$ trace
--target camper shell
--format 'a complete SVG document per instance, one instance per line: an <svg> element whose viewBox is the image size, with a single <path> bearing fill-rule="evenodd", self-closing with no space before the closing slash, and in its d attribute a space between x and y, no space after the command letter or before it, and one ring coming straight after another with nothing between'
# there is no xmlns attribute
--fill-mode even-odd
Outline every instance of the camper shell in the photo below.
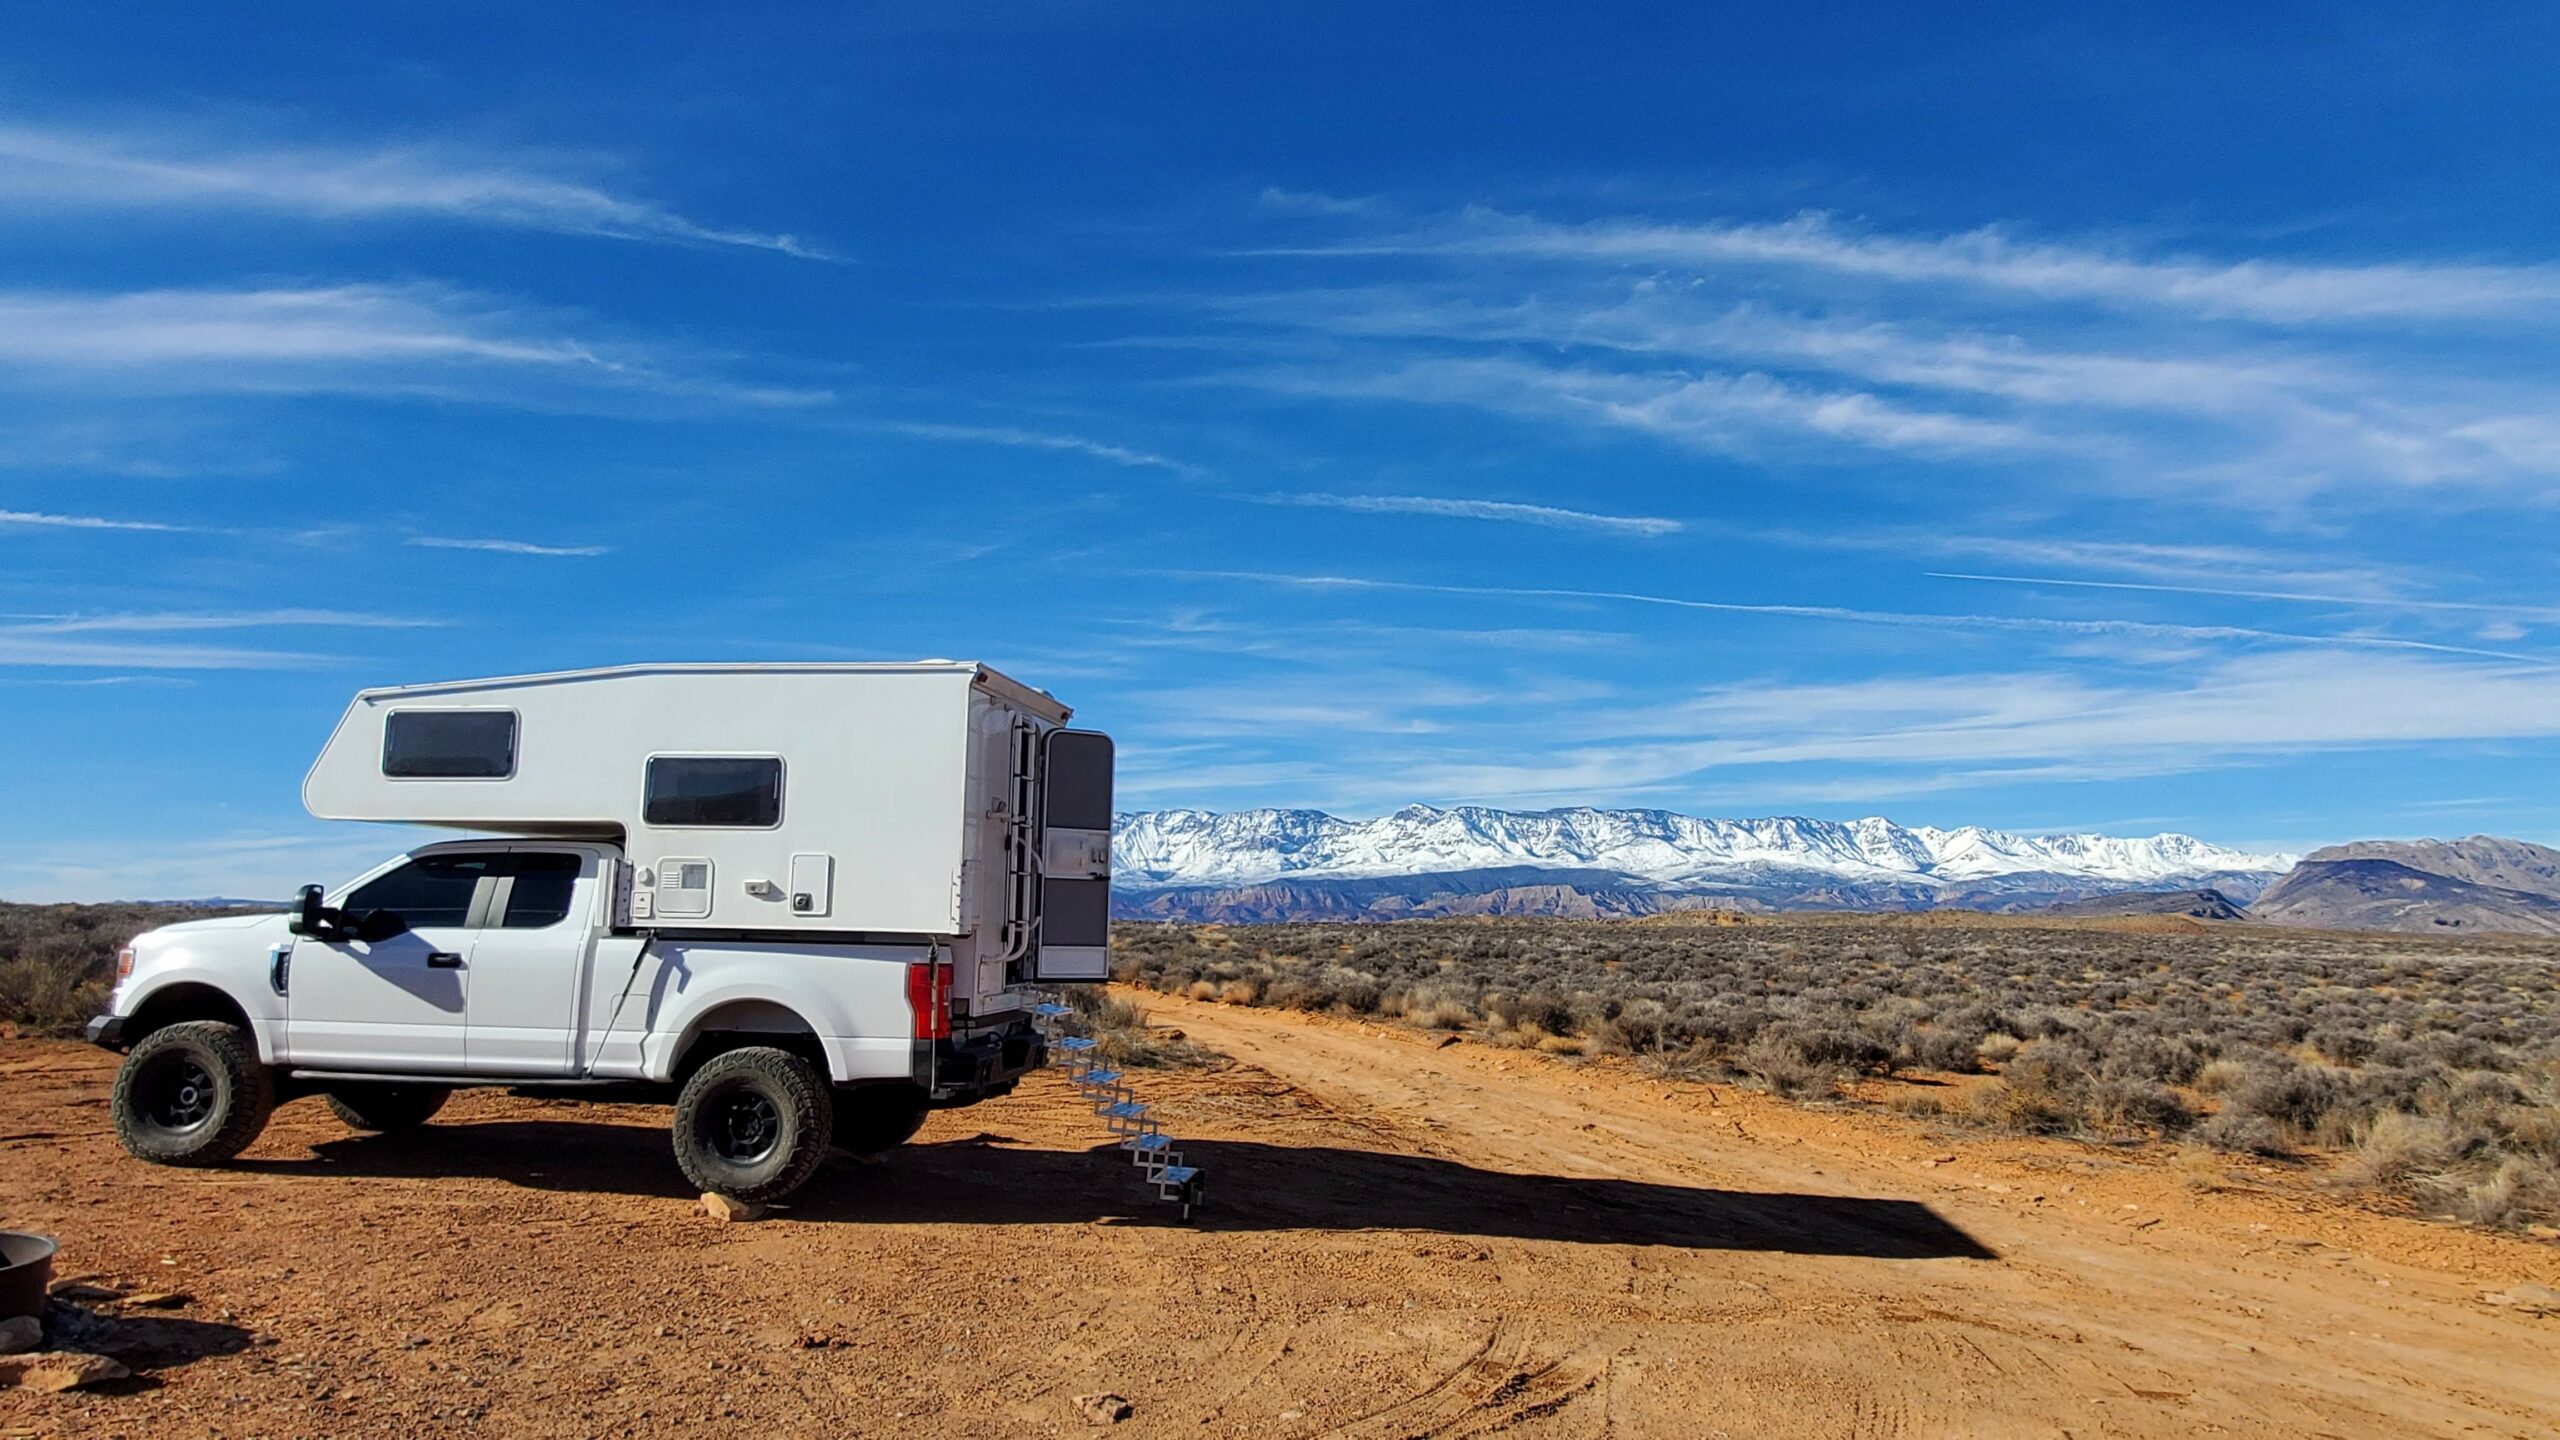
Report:
<svg viewBox="0 0 2560 1440"><path fill-rule="evenodd" d="M906 663L643 665L363 690L348 707L304 783L304 804L318 818L431 825L491 834L608 840L621 851L610 889L613 927L676 935L936 943L950 954L963 1003L991 1001L1016 982L1098 980L1106 976L1111 746L1108 736L1068 729L1069 707L980 663L936 660Z"/></svg>

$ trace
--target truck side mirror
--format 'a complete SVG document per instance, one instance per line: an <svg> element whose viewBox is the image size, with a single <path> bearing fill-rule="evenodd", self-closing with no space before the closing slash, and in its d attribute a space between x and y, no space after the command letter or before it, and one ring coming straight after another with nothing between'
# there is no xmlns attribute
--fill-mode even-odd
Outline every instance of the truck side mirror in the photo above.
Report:
<svg viewBox="0 0 2560 1440"><path fill-rule="evenodd" d="M318 936L324 928L326 915L323 888L318 885L307 885L300 890L288 919L288 932L297 936Z"/></svg>

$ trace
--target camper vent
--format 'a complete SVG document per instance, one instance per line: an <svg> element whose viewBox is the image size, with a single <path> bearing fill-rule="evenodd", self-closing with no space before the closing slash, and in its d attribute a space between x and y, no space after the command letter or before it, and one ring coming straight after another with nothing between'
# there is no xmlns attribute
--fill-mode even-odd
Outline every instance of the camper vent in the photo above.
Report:
<svg viewBox="0 0 2560 1440"><path fill-rule="evenodd" d="M656 893L655 911L659 918L696 918L708 916L711 909L712 864L707 858L666 858L658 866L659 882Z"/></svg>

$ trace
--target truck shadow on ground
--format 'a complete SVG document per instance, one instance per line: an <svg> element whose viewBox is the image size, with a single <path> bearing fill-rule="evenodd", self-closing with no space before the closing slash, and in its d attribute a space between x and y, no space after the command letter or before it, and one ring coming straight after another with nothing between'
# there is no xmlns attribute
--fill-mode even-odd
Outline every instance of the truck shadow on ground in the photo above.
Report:
<svg viewBox="0 0 2560 1440"><path fill-rule="evenodd" d="M1494 1171L1433 1157L1345 1148L1228 1140L1186 1143L1187 1158L1207 1169L1210 1203L1194 1223L1208 1231L1395 1229L1465 1236L1898 1259L1997 1259L1993 1251L1918 1200L1720 1189L1631 1180ZM960 1224L1179 1223L1116 1149L1062 1150L1020 1147L1000 1135L909 1145L872 1164L837 1155L786 1206L789 1219L822 1223ZM505 1121L429 1128L403 1136L362 1136L317 1143L311 1160L253 1162L276 1171L410 1178L479 1175L537 1188L691 1199L660 1130L624 1125Z"/></svg>

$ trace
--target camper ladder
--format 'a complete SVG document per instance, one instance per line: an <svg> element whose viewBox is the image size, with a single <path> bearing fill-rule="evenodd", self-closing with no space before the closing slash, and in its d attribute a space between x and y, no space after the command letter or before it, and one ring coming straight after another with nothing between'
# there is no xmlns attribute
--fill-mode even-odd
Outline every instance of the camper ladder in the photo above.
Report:
<svg viewBox="0 0 2560 1440"><path fill-rule="evenodd" d="M1097 1039L1070 1029L1076 1012L1053 992L1039 992L1040 998L1033 1008L1033 1020L1057 1063L1160 1199L1179 1205L1182 1220L1189 1221L1205 1202L1203 1168L1188 1164L1176 1141L1158 1130L1150 1118L1150 1107L1136 1099L1124 1073L1102 1057Z"/></svg>

